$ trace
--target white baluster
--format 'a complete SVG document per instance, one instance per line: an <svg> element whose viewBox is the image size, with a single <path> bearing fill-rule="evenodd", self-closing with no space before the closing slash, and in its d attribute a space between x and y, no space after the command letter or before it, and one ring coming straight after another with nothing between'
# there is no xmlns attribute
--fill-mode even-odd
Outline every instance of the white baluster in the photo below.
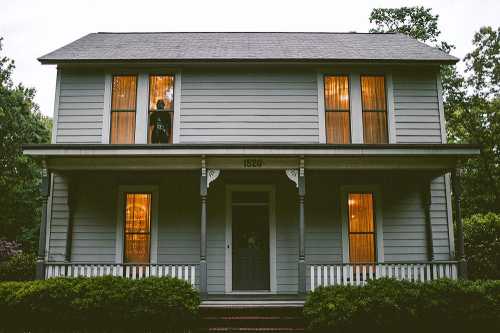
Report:
<svg viewBox="0 0 500 333"><path fill-rule="evenodd" d="M310 268L310 287L311 291L314 291L315 287L314 279L315 275L314 269L314 265L311 265Z"/></svg>
<svg viewBox="0 0 500 333"><path fill-rule="evenodd" d="M317 266L317 283L318 287L323 285L321 277L322 275L321 276L322 270L322 266Z"/></svg>
<svg viewBox="0 0 500 333"><path fill-rule="evenodd" d="M336 283L336 281L334 271L334 266L330 266L329 268L329 272L331 285L335 285Z"/></svg>
<svg viewBox="0 0 500 333"><path fill-rule="evenodd" d="M191 275L190 282L192 286L195 286L195 266L191 266Z"/></svg>
<svg viewBox="0 0 500 333"><path fill-rule="evenodd" d="M457 271L456 264L452 264L451 267L451 278L454 280L458 279L457 278Z"/></svg>

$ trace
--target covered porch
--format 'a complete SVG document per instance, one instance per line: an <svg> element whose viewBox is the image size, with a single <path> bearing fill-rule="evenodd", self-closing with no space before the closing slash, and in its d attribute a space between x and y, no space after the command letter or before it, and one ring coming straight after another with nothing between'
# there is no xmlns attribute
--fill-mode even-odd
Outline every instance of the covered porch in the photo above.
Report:
<svg viewBox="0 0 500 333"><path fill-rule="evenodd" d="M25 153L42 157L52 180L46 182L46 216L42 219L39 277L68 276L99 276L108 275L136 278L151 276L172 276L188 281L204 295L247 295L303 294L322 285L350 284L360 285L371 279L385 277L415 281L427 281L439 278L456 278L465 274L462 248L455 249L451 219L450 184L448 173L453 172L459 160L479 153L478 147L438 145L368 145L222 146L213 145L185 146L124 146L116 145L26 147ZM149 262L133 263L124 262L123 205L124 193L152 192L152 208ZM350 246L356 236L350 230L349 206L352 194L371 194L373 254L361 249L357 256ZM243 226L261 225L252 229ZM371 258L363 263L363 256Z"/></svg>

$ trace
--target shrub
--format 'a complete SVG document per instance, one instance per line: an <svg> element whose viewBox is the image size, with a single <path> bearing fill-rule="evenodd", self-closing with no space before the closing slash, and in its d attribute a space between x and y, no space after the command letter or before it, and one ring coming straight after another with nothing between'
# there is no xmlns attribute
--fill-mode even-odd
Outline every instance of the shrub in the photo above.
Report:
<svg viewBox="0 0 500 333"><path fill-rule="evenodd" d="M9 241L1 239L0 240L0 262L5 260L11 257L21 253L21 245L17 243L14 241Z"/></svg>
<svg viewBox="0 0 500 333"><path fill-rule="evenodd" d="M7 261L0 263L0 281L17 281L34 280L36 273L36 255L20 253L11 257Z"/></svg>
<svg viewBox="0 0 500 333"><path fill-rule="evenodd" d="M304 314L310 330L321 332L384 332L465 331L482 331L480 329L493 329L500 326L500 281L460 281L440 280L428 283L415 283L385 279L371 281L364 287L350 286L320 287L309 295L304 308Z"/></svg>
<svg viewBox="0 0 500 333"><path fill-rule="evenodd" d="M135 280L113 277L100 277L96 278L62 278L25 282L0 282L0 313L5 316L0 322L0 331L10 332L16 330L33 332L34 329L55 331L116 332L145 332L186 331L195 325L200 301L198 293L186 282L172 278L150 278Z"/></svg>
<svg viewBox="0 0 500 333"><path fill-rule="evenodd" d="M464 220L464 239L465 251L468 267L468 276L472 279L500 279L500 214L489 213L487 214L477 214L465 219Z"/></svg>

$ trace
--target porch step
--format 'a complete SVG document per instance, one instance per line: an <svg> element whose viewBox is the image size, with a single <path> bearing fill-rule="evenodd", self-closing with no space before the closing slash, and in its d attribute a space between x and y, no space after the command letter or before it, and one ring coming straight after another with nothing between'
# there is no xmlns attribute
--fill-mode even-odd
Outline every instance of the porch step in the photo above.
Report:
<svg viewBox="0 0 500 333"><path fill-rule="evenodd" d="M246 305L242 302L238 304L231 303L226 305L220 304L217 305L204 302L201 307L202 326L201 329L206 332L300 332L304 331L304 322L302 312L303 305L294 303L288 304L284 302L260 302L260 304L250 303Z"/></svg>

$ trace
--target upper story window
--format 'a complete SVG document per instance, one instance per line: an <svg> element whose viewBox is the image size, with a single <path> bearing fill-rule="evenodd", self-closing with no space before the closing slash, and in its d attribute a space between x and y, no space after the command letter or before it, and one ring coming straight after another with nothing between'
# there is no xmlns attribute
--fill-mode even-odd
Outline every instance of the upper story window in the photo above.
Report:
<svg viewBox="0 0 500 333"><path fill-rule="evenodd" d="M172 134L174 103L174 76L168 75L150 75L149 80L149 98L148 127L148 143L172 143Z"/></svg>
<svg viewBox="0 0 500 333"><path fill-rule="evenodd" d="M337 75L333 76L325 76L324 82L325 106L325 113L326 137L327 143L340 144L345 144L350 143L351 139L350 130L350 112L349 89L349 78L345 75Z"/></svg>
<svg viewBox="0 0 500 333"><path fill-rule="evenodd" d="M358 193L352 192L348 194L348 231L349 253L349 261L352 263L368 263L375 262L376 255L375 222L373 193L369 192L365 193Z"/></svg>
<svg viewBox="0 0 500 333"><path fill-rule="evenodd" d="M112 86L111 120L110 144L130 144L135 142L136 113L137 81L137 76L133 75L118 75L113 77Z"/></svg>
<svg viewBox="0 0 500 333"><path fill-rule="evenodd" d="M124 246L124 263L149 263L150 259L150 250L151 246L150 241L151 217L151 203L152 195L149 193L125 193L125 215Z"/></svg>
<svg viewBox="0 0 500 333"><path fill-rule="evenodd" d="M362 111L363 117L363 131L364 143L373 144L384 143L388 143L387 112L385 85L385 80L384 76L361 76Z"/></svg>

